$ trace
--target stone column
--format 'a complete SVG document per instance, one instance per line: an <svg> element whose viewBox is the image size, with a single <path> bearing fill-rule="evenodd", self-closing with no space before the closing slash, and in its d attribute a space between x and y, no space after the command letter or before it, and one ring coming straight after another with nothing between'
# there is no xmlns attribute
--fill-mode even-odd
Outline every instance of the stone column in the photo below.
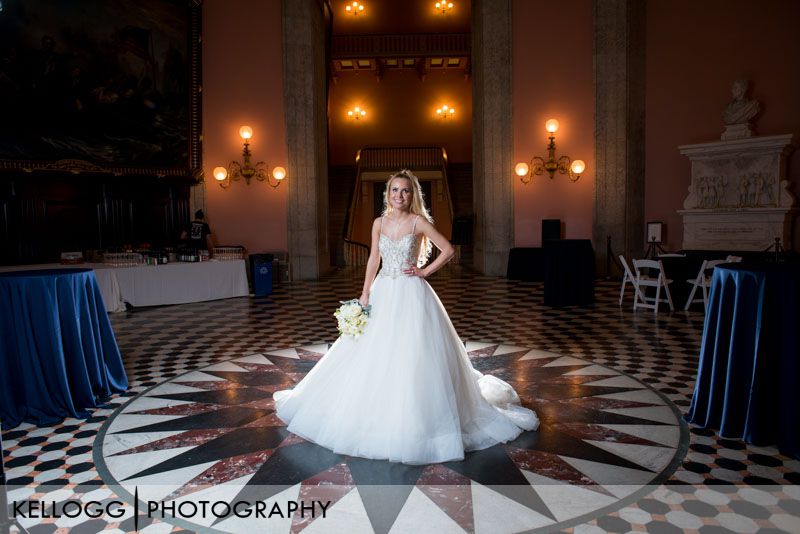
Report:
<svg viewBox="0 0 800 534"><path fill-rule="evenodd" d="M288 188L288 250L293 279L315 279L330 268L327 238L328 211L327 198L327 133L326 112L327 90L325 47L326 26L324 22L323 3L316 0L282 0L282 30L284 102L289 177L284 185Z"/></svg>
<svg viewBox="0 0 800 534"><path fill-rule="evenodd" d="M594 49L596 170L593 243L599 274L606 274L607 236L611 236L612 252L617 255L641 257L644 249L645 115L645 3L640 0L594 0Z"/></svg>
<svg viewBox="0 0 800 534"><path fill-rule="evenodd" d="M493 276L505 276L509 251L514 242L512 77L512 0L474 0L472 4L473 148L473 189L475 218L475 232L474 267L482 273Z"/></svg>

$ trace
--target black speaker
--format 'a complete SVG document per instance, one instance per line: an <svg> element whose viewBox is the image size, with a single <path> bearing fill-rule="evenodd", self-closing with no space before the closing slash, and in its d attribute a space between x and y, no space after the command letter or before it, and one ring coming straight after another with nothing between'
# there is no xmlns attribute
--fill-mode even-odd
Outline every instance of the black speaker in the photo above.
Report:
<svg viewBox="0 0 800 534"><path fill-rule="evenodd" d="M561 223L560 219L542 219L542 231L541 235L542 243L548 240L556 240L561 239Z"/></svg>

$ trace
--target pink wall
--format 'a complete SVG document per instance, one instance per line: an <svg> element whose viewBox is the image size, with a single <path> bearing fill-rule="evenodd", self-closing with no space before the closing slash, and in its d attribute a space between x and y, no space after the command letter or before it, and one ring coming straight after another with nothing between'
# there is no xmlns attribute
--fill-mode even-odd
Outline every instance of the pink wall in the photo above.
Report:
<svg viewBox="0 0 800 534"><path fill-rule="evenodd" d="M573 183L564 175L558 174L551 180L548 175L535 176L532 183L524 186L510 168L506 179L514 180L515 246L539 246L541 242L541 219L561 218L566 238L592 238L594 166L594 103L592 49L593 30L592 0L568 0L547 3L515 0L513 6L513 104L514 160L529 162L532 156L546 157L547 133L543 125L548 118L555 118L561 123L556 135L556 156L565 155L586 161L587 169L578 182ZM544 21L557 23L558 29L548 29Z"/></svg>
<svg viewBox="0 0 800 534"><path fill-rule="evenodd" d="M287 169L287 182L291 180L293 170L287 167L287 153L284 117L281 45L281 0L206 0L203 4L203 117L204 153L203 158L206 181L207 216L218 243L243 245L251 252L287 250L286 183L275 189L254 180L249 186L243 181L233 182L229 189L223 190L216 183L210 171L217 166L227 166L231 160L241 161L242 141L238 134L239 127L245 123L255 130L250 144L254 162L265 161L272 167L281 166Z"/></svg>
<svg viewBox="0 0 800 534"><path fill-rule="evenodd" d="M744 78L751 80L752 96L762 102L762 111L756 122L758 135L795 134L795 141L800 140L800 69L796 63L800 53L800 40L797 36L797 27L800 20L800 3L795 0L772 0L761 2L749 0L675 0L668 2L647 2L647 27L646 178L645 211L646 220L660 220L666 223L668 248L679 249L682 241L682 219L675 211L681 209L690 183L690 164L688 158L679 154L677 146L719 140L723 127L721 112L731 98L730 89L733 79ZM796 196L800 182L800 153L795 153L788 164ZM795 249L798 249L799 229L795 224Z"/></svg>

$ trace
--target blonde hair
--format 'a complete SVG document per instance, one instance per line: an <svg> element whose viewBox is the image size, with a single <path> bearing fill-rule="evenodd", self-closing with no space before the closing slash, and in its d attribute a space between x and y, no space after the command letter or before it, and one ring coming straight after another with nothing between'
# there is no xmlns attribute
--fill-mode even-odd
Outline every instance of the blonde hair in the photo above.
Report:
<svg viewBox="0 0 800 534"><path fill-rule="evenodd" d="M423 200L424 196L422 190L419 180L410 170L404 169L391 175L387 181L383 197L383 208L382 215L386 216L392 213L394 210L389 201L389 191L393 180L398 178L407 180L411 183L412 197L409 210L411 214L418 215L433 224L433 219L427 209ZM430 256L432 249L432 244L429 238L423 235L417 262L418 267L424 266Z"/></svg>

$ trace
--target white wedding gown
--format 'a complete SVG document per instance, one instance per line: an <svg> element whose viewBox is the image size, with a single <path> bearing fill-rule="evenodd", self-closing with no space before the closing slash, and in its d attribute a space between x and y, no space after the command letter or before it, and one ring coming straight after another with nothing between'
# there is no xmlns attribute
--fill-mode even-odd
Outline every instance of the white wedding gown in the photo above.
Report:
<svg viewBox="0 0 800 534"><path fill-rule="evenodd" d="M463 459L465 451L481 449L514 439L524 430L535 430L539 423L535 412L519 406L519 397L510 385L493 376L483 375L472 367L465 349L437 295L424 279L404 275L402 270L416 261L421 236L411 233L395 241L381 233L379 245L383 266L372 287L370 295L371 314L364 333L357 339L342 335L299 384L292 390L275 392L274 397L278 417L288 424L289 431L341 454L413 464L428 464Z"/></svg>

